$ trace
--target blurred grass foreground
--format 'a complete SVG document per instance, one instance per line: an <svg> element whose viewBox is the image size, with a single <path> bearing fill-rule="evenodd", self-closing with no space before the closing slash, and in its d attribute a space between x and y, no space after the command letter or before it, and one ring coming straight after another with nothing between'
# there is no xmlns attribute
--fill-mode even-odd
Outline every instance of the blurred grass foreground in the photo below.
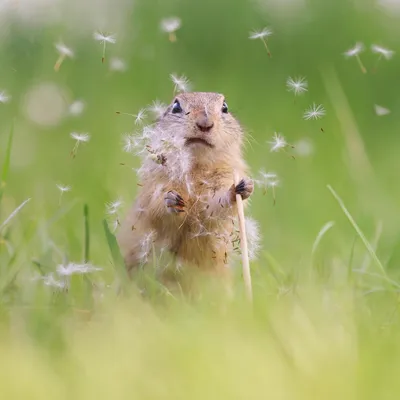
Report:
<svg viewBox="0 0 400 400"><path fill-rule="evenodd" d="M400 99L397 86L400 67L400 0L339 0L334 2L306 0L209 0L197 1L113 0L0 0L0 8L0 370L1 399L264 399L397 399L399 395L400 344L399 325L400 200L399 163ZM145 273L139 286L127 280L113 236L136 194L139 159L130 149L136 133L142 129L142 117L173 101L174 86L170 75L187 77L193 90L224 92L231 111L241 122L247 133L246 157L259 184L247 212L260 226L261 244L258 258L251 263L254 297L252 307L245 299L239 264L234 266L236 274L233 297L228 301L215 281L199 281L199 291L190 298L178 291L170 292L155 279L156 270ZM284 138L284 146L275 147L277 138Z"/></svg>

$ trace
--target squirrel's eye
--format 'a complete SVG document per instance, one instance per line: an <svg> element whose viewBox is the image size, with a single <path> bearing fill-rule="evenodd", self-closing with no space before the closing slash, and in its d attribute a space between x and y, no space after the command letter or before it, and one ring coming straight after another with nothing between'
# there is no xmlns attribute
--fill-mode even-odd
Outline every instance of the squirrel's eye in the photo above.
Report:
<svg viewBox="0 0 400 400"><path fill-rule="evenodd" d="M226 102L224 102L222 108L222 112L224 113L228 113L228 106Z"/></svg>
<svg viewBox="0 0 400 400"><path fill-rule="evenodd" d="M183 111L178 100L175 100L172 107L172 113L181 113Z"/></svg>

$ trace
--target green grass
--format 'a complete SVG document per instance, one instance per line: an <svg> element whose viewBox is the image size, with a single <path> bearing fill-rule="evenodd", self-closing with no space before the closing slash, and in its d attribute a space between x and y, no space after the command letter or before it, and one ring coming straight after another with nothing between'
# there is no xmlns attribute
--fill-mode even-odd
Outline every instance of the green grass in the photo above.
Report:
<svg viewBox="0 0 400 400"><path fill-rule="evenodd" d="M101 25L102 5L97 5L90 17L74 3L65 10L64 20L29 26L9 16L0 44L0 87L12 95L10 103L0 104L0 394L7 399L134 399L264 399L392 399L399 393L400 343L399 331L400 195L398 180L399 119L397 82L400 59L382 60L375 74L371 71L377 57L367 50L360 55L369 72L363 75L354 59L346 60L341 54L359 39L367 45L378 42L399 52L398 16L361 2L304 2L307 8L269 6L265 10L246 0L160 2L137 0L132 11L122 0L107 10L107 31L118 33L116 45L107 45L106 62L101 64L102 47L90 35ZM219 282L184 271L182 277L197 282L196 290L186 295L183 287L166 288L157 280L159 259L152 259L149 268L137 275L137 285L128 278L105 204L120 198L125 202L117 217L122 220L136 194L138 158L122 151L122 134L136 129L131 118L115 111L134 113L156 99L169 103L174 98L169 73L186 74L196 89L224 92L229 107L247 131L246 156L254 178L260 169L277 172L280 182L273 195L257 188L247 212L260 223L263 244L257 261L251 263L254 303L247 304L240 264L235 265L234 296L228 300ZM45 285L45 276L56 275L57 266L76 262L97 266L103 270L70 277L68 291ZM270 152L268 143L275 131L282 132L291 145L307 137L315 150L307 157ZM56 84L61 98L37 99L29 109L26 94L42 81ZM157 29L161 17L178 14L184 21L174 44ZM58 73L52 69L57 58L53 43L61 38L76 51L74 59L65 59ZM296 98L285 89L286 77L306 76L310 91ZM261 42L248 40L249 31L271 25L275 32L267 41L273 57L269 58ZM304 121L301 114L314 102L323 104L328 114L320 121ZM81 116L57 116L58 100L63 111L75 99L83 99L87 105ZM75 158L69 157L75 142L68 135L73 131L91 133L90 142L80 145ZM130 65L126 73L110 73L107 62L113 55L124 58ZM392 113L380 118L373 113L374 103L390 108ZM60 198L56 183L72 186ZM53 126L34 122L50 118L60 118ZM84 25L76 19L85 16Z"/></svg>

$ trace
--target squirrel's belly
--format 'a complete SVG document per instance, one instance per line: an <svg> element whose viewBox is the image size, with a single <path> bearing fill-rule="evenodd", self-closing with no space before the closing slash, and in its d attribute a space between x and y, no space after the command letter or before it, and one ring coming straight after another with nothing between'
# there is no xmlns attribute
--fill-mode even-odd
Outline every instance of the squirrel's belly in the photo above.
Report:
<svg viewBox="0 0 400 400"><path fill-rule="evenodd" d="M233 233L232 224L228 222L225 224L219 224L219 226L205 226L201 224L193 230L193 225L183 225L181 228L181 235L173 237L170 243L170 250L183 264L187 263L205 269L212 269L215 265L227 264L229 254L232 250L232 237Z"/></svg>

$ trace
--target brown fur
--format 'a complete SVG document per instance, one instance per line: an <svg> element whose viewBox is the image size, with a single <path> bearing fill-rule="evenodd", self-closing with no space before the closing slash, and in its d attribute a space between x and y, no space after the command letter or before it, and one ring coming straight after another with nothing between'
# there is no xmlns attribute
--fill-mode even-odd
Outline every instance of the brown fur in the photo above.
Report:
<svg viewBox="0 0 400 400"><path fill-rule="evenodd" d="M118 239L128 269L132 270L143 262L143 238L148 234L155 247L169 250L180 263L197 267L203 270L224 273L227 268L229 255L232 251L233 222L236 216L235 197L235 187L233 183L233 173L235 169L241 178L246 178L248 170L242 156L243 133L239 124L231 114L221 112L225 97L216 93L183 93L176 97L183 111L179 114L172 114L172 103L157 123L156 128L171 135L181 137L185 144L172 155L167 155L165 163L155 165L154 158L145 160L141 172L142 184L136 200L118 234ZM172 173L168 166L174 161L171 157L178 157L190 153L190 166L183 175ZM184 206L167 207L165 198L169 191L177 192L184 201ZM243 198L249 197L253 190L252 180L245 179L241 193ZM205 139L209 144L188 142L187 139ZM197 126L213 126L209 131L205 132Z"/></svg>

